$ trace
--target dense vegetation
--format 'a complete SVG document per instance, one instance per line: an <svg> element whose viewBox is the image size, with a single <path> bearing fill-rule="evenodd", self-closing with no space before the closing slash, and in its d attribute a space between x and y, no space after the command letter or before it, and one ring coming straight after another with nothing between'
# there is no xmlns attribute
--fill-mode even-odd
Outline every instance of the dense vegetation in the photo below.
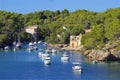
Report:
<svg viewBox="0 0 120 80"><path fill-rule="evenodd" d="M70 35L79 35L81 32L83 35L82 42L83 46L87 49L101 48L105 46L107 43L111 44L116 41L118 42L118 44L116 48L119 49L120 29L120 8L116 8L114 9L110 9L104 12L98 12L100 13L83 10L78 10L74 12L70 12L66 9L65 9L62 11L56 10L58 11L47 11L49 10L42 11L26 14L20 14L11 12L1 11L0 12L0 42L1 46L7 45L16 40L17 38L17 33L19 33L19 29L20 29L21 41L23 42L30 41L31 37L32 36L24 31L25 27L32 25L38 25L39 27L39 36L38 34L39 40L44 40L51 43L69 43L69 39ZM91 28L91 32L85 34L85 31L83 31L87 28Z"/></svg>

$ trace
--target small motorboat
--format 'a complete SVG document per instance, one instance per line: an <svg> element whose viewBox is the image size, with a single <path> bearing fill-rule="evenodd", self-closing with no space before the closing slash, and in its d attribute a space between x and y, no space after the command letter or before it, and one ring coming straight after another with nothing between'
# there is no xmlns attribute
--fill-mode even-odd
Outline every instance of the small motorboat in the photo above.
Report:
<svg viewBox="0 0 120 80"><path fill-rule="evenodd" d="M32 44L36 45L38 43L35 42Z"/></svg>
<svg viewBox="0 0 120 80"><path fill-rule="evenodd" d="M35 45L31 42L30 41L29 46L32 46Z"/></svg>
<svg viewBox="0 0 120 80"><path fill-rule="evenodd" d="M29 45L28 51L29 49L29 51L33 51L38 49L38 47L33 44L35 43L30 42Z"/></svg>
<svg viewBox="0 0 120 80"><path fill-rule="evenodd" d="M18 48L22 48L22 47L21 43L17 43L16 46Z"/></svg>
<svg viewBox="0 0 120 80"><path fill-rule="evenodd" d="M83 69L80 65L80 63L72 63L75 65L71 68L75 71L81 71L79 72L83 71Z"/></svg>
<svg viewBox="0 0 120 80"><path fill-rule="evenodd" d="M51 62L50 57L45 57L44 62L45 65L50 65Z"/></svg>
<svg viewBox="0 0 120 80"><path fill-rule="evenodd" d="M7 51L11 48L9 46L5 46L4 49L6 51Z"/></svg>
<svg viewBox="0 0 120 80"><path fill-rule="evenodd" d="M61 56L61 61L65 62L69 61L69 55L65 53L64 53L62 57Z"/></svg>
<svg viewBox="0 0 120 80"><path fill-rule="evenodd" d="M42 41L38 41L38 44L42 43Z"/></svg>
<svg viewBox="0 0 120 80"><path fill-rule="evenodd" d="M92 61L93 63L94 64L98 63L98 60L94 60Z"/></svg>

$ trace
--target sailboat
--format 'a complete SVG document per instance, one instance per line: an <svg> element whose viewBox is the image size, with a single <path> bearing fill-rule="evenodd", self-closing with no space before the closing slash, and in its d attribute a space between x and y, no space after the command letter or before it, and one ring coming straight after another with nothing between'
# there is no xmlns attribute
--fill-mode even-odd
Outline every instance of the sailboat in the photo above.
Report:
<svg viewBox="0 0 120 80"><path fill-rule="evenodd" d="M20 32L20 27L17 33L17 41L16 41L13 43L14 47L14 49L12 50L16 51L18 49L22 48L21 42L20 39L21 41Z"/></svg>
<svg viewBox="0 0 120 80"><path fill-rule="evenodd" d="M18 32L18 41L16 45L16 47L21 48L22 48L20 38L20 32Z"/></svg>

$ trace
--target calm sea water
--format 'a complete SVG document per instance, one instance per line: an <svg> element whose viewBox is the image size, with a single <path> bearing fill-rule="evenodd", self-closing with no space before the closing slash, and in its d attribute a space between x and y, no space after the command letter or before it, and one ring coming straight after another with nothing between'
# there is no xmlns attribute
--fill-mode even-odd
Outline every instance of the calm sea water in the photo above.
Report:
<svg viewBox="0 0 120 80"><path fill-rule="evenodd" d="M23 49L15 52L14 51L0 52L0 80L120 80L120 63L118 62L106 62L108 63L101 62L97 64L92 64L92 62L87 61L80 53L70 52L69 50L70 61L68 62L61 62L61 57L64 51L60 51L59 53L51 53L51 65L47 66L45 66L43 62L39 56L38 55L39 50L32 52L27 51L29 50ZM80 61L83 68L83 73L73 71L72 68L73 64L72 63L77 61Z"/></svg>

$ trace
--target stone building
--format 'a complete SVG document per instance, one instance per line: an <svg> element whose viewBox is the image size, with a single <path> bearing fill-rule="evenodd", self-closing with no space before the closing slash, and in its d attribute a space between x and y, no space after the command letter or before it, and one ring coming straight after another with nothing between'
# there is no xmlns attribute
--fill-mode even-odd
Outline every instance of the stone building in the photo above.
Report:
<svg viewBox="0 0 120 80"><path fill-rule="evenodd" d="M78 47L82 48L83 47L81 43L82 35L83 34L81 34L77 36L73 35L70 36L70 47L74 48L78 48ZM85 34L89 32L91 32L91 31L90 27L86 27L85 30Z"/></svg>
<svg viewBox="0 0 120 80"><path fill-rule="evenodd" d="M81 42L82 34L81 34L77 36L71 35L70 38L70 47L75 48L76 47L80 47L81 46Z"/></svg>
<svg viewBox="0 0 120 80"><path fill-rule="evenodd" d="M29 26L24 30L28 33L33 34L37 33L38 27L39 26L34 25L33 26Z"/></svg>
<svg viewBox="0 0 120 80"><path fill-rule="evenodd" d="M38 30L38 26L36 25L32 25L34 26L29 26L24 30L31 35L31 40L37 42L37 38Z"/></svg>

